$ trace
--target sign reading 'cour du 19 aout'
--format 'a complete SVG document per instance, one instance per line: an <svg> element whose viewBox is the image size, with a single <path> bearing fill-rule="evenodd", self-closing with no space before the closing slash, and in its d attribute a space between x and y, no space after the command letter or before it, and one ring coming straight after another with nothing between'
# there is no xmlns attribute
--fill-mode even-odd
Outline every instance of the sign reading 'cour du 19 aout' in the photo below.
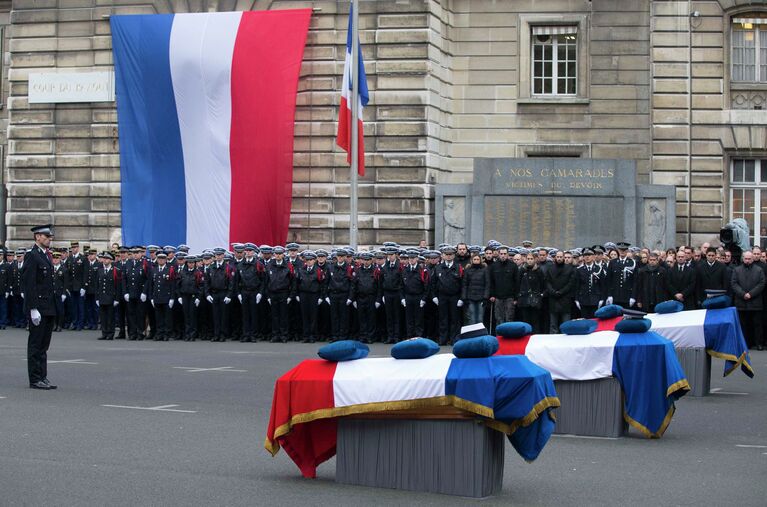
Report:
<svg viewBox="0 0 767 507"><path fill-rule="evenodd" d="M94 72L42 73L29 73L28 98L29 103L74 103L97 102L113 102L115 97L114 72L108 71Z"/></svg>

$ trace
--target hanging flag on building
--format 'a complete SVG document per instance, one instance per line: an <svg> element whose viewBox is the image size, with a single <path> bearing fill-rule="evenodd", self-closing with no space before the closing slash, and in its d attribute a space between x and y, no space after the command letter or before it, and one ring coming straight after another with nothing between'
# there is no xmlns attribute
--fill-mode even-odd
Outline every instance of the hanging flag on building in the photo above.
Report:
<svg viewBox="0 0 767 507"><path fill-rule="evenodd" d="M287 236L291 204L293 161L294 119L298 79L312 9L270 11L155 15L123 15L110 17L115 65L120 154L123 244L188 244L196 251L242 241L283 245Z"/></svg>
<svg viewBox="0 0 767 507"><path fill-rule="evenodd" d="M369 96L363 59L358 37L353 37L352 16L353 12L350 6L347 36L346 52L343 77L336 144L347 152L347 160L351 165L352 155L352 144L351 140L352 130L351 126L352 120L352 97L354 93L352 75L352 40L357 44L359 92L357 96L358 112L357 116L358 146L358 174L363 177L365 171L364 160L364 132L362 116L363 109L369 103Z"/></svg>

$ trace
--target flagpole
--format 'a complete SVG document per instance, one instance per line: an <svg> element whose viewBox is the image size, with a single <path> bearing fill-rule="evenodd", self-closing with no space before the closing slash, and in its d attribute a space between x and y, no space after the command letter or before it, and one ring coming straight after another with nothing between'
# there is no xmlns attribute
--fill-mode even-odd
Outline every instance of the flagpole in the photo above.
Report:
<svg viewBox="0 0 767 507"><path fill-rule="evenodd" d="M350 246L356 250L358 245L358 160L359 141L358 136L359 78L359 49L358 22L359 0L352 0L352 56L351 60L352 74L351 113L351 156L350 179L350 220L349 224Z"/></svg>

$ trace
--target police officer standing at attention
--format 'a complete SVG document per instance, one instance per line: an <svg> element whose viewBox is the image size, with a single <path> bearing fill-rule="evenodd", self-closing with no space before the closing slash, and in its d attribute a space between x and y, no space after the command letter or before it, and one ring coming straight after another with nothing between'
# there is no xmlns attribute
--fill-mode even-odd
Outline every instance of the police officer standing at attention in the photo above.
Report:
<svg viewBox="0 0 767 507"><path fill-rule="evenodd" d="M96 303L99 311L102 335L98 340L113 340L115 331L115 309L119 304L121 298L122 286L122 276L118 269L112 265L113 258L113 254L109 252L104 252L99 256L103 261L103 265L99 269L97 273L97 283L95 291Z"/></svg>
<svg viewBox="0 0 767 507"><path fill-rule="evenodd" d="M387 260L381 267L381 286L383 293L383 301L386 314L387 336L387 344L395 343L399 341L400 335L400 302L402 298L402 267L397 257L399 248L392 246L383 249L387 256Z"/></svg>
<svg viewBox="0 0 767 507"><path fill-rule="evenodd" d="M631 245L626 242L620 242L616 244L619 252L619 257L610 261L607 268L606 287L606 296L605 300L607 304L615 304L627 308L634 306L635 301L633 293L635 271L637 267L636 261L628 256L628 249Z"/></svg>
<svg viewBox="0 0 767 507"><path fill-rule="evenodd" d="M48 249L53 235L52 224L32 227L35 244L25 256L21 276L21 291L24 295L24 312L30 319L29 333L27 351L29 384L31 389L49 390L58 388L47 379L47 351L50 345L52 334L56 319L56 307L54 297L54 271L51 254Z"/></svg>
<svg viewBox="0 0 767 507"><path fill-rule="evenodd" d="M454 261L455 249L450 246L442 247L443 261L434 269L434 275L431 280L431 293L434 303L438 306L439 328L439 345L453 344L460 331L463 301L460 299L461 295L463 274L463 268Z"/></svg>
<svg viewBox="0 0 767 507"><path fill-rule="evenodd" d="M252 242L244 245L245 259L235 265L234 290L242 308L242 335L239 342L257 342L256 335L258 329L258 305L261 301L265 276L265 269L256 257L257 247Z"/></svg>

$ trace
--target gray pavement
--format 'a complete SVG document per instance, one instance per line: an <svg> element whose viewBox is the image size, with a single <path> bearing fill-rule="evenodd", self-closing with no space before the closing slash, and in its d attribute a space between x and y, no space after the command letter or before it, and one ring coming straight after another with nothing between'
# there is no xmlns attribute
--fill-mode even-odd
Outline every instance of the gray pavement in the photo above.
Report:
<svg viewBox="0 0 767 507"><path fill-rule="evenodd" d="M17 329L0 331L0 505L126 506L147 505L244 505L463 505L480 502L484 505L719 505L766 506L767 496L767 352L751 352L757 375L753 380L738 372L721 379L722 362L714 359L712 385L718 392L706 398L683 398L664 438L647 441L632 430L628 437L614 440L554 436L537 461L528 465L507 444L504 486L501 496L479 501L437 495L339 485L334 482L334 459L319 467L317 480L304 479L283 451L273 459L263 448L275 378L305 358L316 357L317 345L215 343L96 341L97 332L55 332L49 356L49 365L49 378L60 387L55 391L29 390L26 377L26 333ZM371 354L388 354L387 347L375 345ZM165 407L164 411L120 407ZM196 372L187 368L223 368Z"/></svg>

